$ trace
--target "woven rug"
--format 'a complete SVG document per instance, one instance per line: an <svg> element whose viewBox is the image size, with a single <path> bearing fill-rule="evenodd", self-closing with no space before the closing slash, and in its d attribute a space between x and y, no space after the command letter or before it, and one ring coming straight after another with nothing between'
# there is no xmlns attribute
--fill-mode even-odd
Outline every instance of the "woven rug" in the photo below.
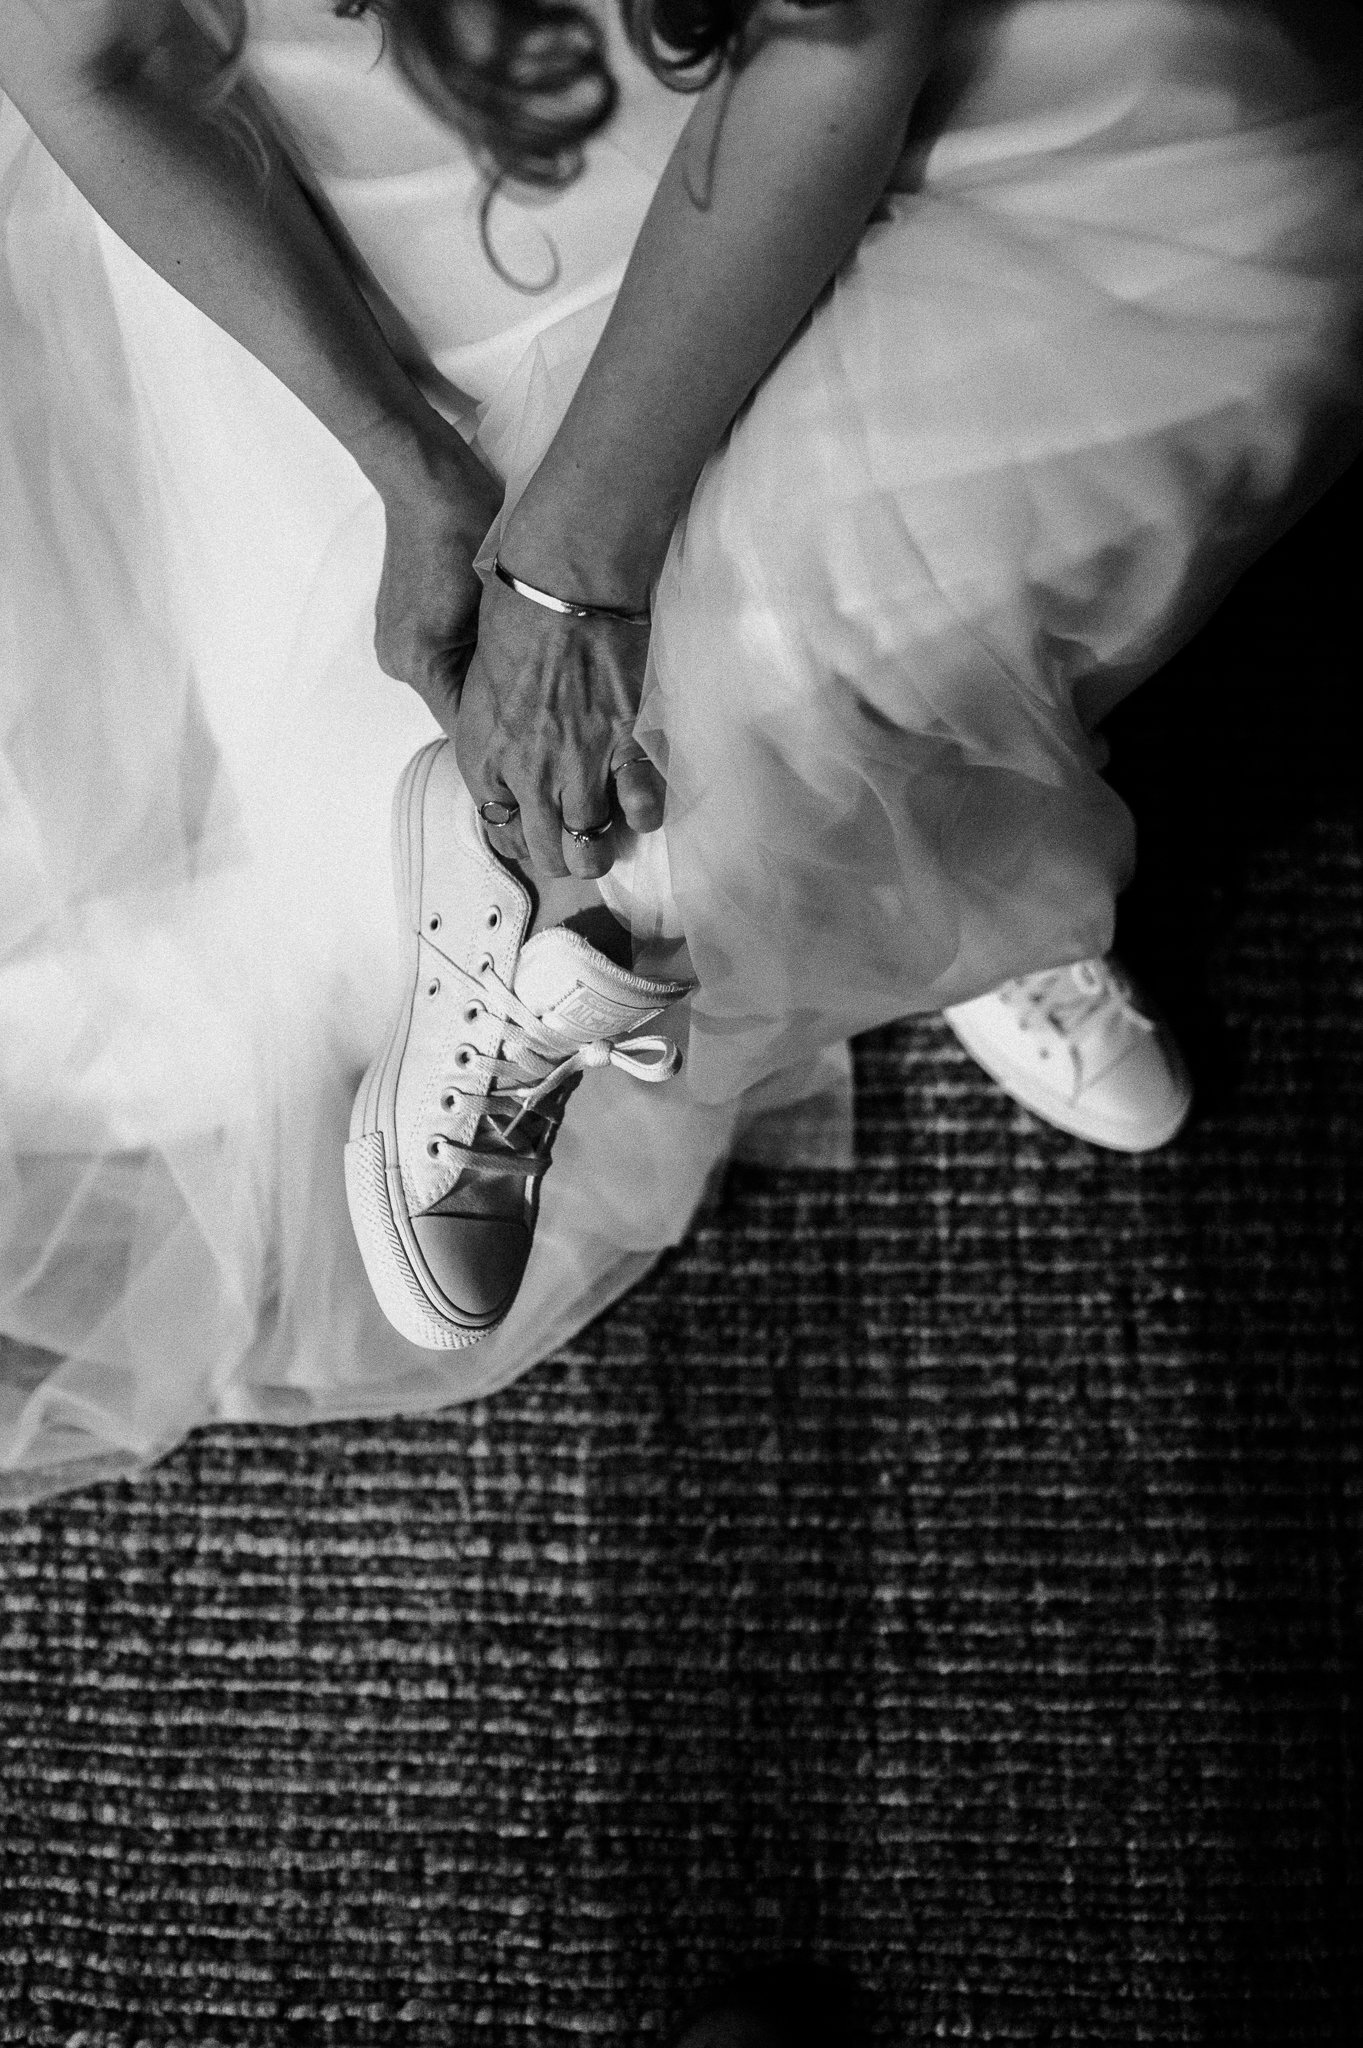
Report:
<svg viewBox="0 0 1363 2048"><path fill-rule="evenodd" d="M1359 1672L1359 1192L1363 1081L1363 830L1340 708L1357 666L1332 651L1349 587L1350 483L1274 553L1190 651L1113 720L1114 773L1139 811L1145 860L1124 912L1125 947L1172 1010L1199 1069L1201 1117L1170 1151L1139 1161L1101 1155L1039 1126L993 1090L935 1021L895 1027L858 1046L859 1169L849 1176L735 1170L683 1248L566 1353L490 1403L429 1421L204 1433L152 1474L0 1519L0 2043L102 2048L348 2043L481 2048L664 2042L694 1994L737 1962L802 1953L846 1964L863 1984L875 2042L1346 2043L1360 2039Z"/></svg>

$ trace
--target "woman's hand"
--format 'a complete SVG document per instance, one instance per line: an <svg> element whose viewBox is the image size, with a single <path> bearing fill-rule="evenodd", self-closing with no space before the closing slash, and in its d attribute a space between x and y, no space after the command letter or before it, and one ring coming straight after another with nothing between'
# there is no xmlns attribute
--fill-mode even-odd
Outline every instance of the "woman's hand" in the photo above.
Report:
<svg viewBox="0 0 1363 2048"><path fill-rule="evenodd" d="M656 830L662 824L664 781L633 736L648 644L647 629L621 622L559 616L494 580L484 591L475 653L465 681L454 738L461 770L476 803L492 799L520 806L509 826L491 829L495 849L548 875L595 877L609 871L615 857L609 836L583 844L573 839L569 828L585 830L621 820L639 833Z"/></svg>
<svg viewBox="0 0 1363 2048"><path fill-rule="evenodd" d="M367 448L385 506L386 544L375 618L375 650L381 669L415 689L447 733L454 734L464 680L478 640L478 613L483 588L472 564L501 505L502 486L451 428L447 436L425 436L421 448L386 461Z"/></svg>

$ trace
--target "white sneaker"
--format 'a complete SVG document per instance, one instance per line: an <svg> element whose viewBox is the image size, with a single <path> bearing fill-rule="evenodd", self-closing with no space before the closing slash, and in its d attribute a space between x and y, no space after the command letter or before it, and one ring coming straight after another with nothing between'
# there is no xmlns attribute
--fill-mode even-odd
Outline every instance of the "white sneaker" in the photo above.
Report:
<svg viewBox="0 0 1363 2048"><path fill-rule="evenodd" d="M357 1093L345 1155L346 1184L353 1226L371 1286L388 1320L414 1344L440 1349L468 1346L500 1324L514 1301L529 1257L542 1179L567 1101L586 1068L612 1064L645 1081L662 1081L678 1071L680 1054L666 1039L627 1036L687 992L688 983L652 982L618 967L573 930L557 925L525 938L533 910L527 887L490 850L481 821L458 773L452 742L437 739L415 756L398 784L393 813L395 885L407 944L408 990L387 1041L372 1061Z"/></svg>
<svg viewBox="0 0 1363 2048"><path fill-rule="evenodd" d="M944 1018L969 1053L1006 1092L1047 1122L1098 1145L1126 1152L1144 1152L1168 1142L1183 1125L1192 1103L1191 1081L1169 1028L1111 956L1027 975L973 1000L944 1010Z"/></svg>

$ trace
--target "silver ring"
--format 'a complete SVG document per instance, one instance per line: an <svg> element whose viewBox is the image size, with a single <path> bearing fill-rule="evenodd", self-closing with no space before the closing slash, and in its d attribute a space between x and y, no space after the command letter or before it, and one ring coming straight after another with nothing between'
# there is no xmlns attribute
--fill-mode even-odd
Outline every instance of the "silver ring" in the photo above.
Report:
<svg viewBox="0 0 1363 2048"><path fill-rule="evenodd" d="M598 842L608 836L612 828L613 820L609 819L601 825L580 830L564 825L564 830L576 842L585 846Z"/></svg>
<svg viewBox="0 0 1363 2048"><path fill-rule="evenodd" d="M493 828L503 828L509 825L519 813L520 806L515 803L492 799L488 799L478 805L479 814L487 825Z"/></svg>

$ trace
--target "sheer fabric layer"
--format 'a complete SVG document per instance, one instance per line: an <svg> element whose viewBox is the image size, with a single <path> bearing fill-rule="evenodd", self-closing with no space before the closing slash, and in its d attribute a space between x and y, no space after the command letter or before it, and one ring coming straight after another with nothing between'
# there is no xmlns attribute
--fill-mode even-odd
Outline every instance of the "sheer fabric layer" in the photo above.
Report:
<svg viewBox="0 0 1363 2048"><path fill-rule="evenodd" d="M485 1393L558 1346L638 1277L687 1224L714 1163L726 1154L737 1110L702 1108L676 1092L584 1079L546 1187L533 1271L509 1323L474 1351L450 1356L409 1347L382 1319L364 1281L345 1206L341 1161L353 1093L399 994L389 858L389 798L405 760L436 728L419 700L378 672L370 645L383 513L348 459L283 389L108 235L8 107L0 107L4 219L0 354L15 370L4 386L0 615L4 886L0 957L0 1499L19 1500L144 1467L200 1422L424 1410Z"/></svg>
<svg viewBox="0 0 1363 2048"><path fill-rule="evenodd" d="M858 250L706 469L662 574L642 732L671 778L666 838L676 895L702 976L684 1085L652 1092L594 1074L576 1097L551 1175L530 1280L505 1330L467 1354L425 1354L395 1337L369 1300L345 1213L339 1161L352 1090L390 1015L399 973L388 878L388 792L431 721L372 661L370 621L382 550L382 511L346 457L270 377L155 278L103 228L7 107L0 116L0 1103L0 1469L14 1499L144 1465L199 1422L425 1409L490 1391L558 1346L676 1239L743 1119L808 1091L821 1048L836 1091L848 1032L1104 946L1131 854L1130 822L1097 772L1092 723L1187 634L1236 573L1356 446L1360 171L1346 72L1297 50L1267 10L1167 0L1024 0L960 10L898 179ZM260 9L259 67L325 194L387 292L513 494L540 457L593 345L677 119L675 102L629 71L630 147L592 156L552 290L504 303L485 284L467 163L418 116L367 44L343 45L331 16L281 4ZM336 111L360 76L386 116L353 126ZM653 887L644 850L622 873L646 926ZM554 208L526 209L521 230L554 237Z"/></svg>
<svg viewBox="0 0 1363 2048"><path fill-rule="evenodd" d="M960 18L961 79L946 132L919 138L855 256L703 474L662 576L642 733L670 776L668 842L673 882L702 984L693 1019L691 1088L711 1100L839 1035L966 999L1017 973L1105 952L1133 853L1132 823L1100 772L1092 725L1190 635L1236 575L1359 447L1357 328L1363 273L1363 175L1357 111L1330 106L1330 86L1255 9L1038 0Z"/></svg>

